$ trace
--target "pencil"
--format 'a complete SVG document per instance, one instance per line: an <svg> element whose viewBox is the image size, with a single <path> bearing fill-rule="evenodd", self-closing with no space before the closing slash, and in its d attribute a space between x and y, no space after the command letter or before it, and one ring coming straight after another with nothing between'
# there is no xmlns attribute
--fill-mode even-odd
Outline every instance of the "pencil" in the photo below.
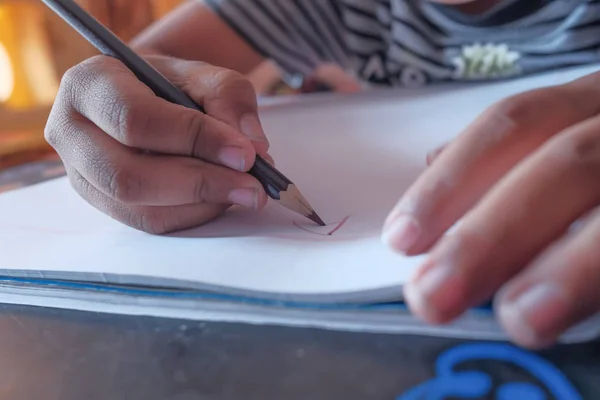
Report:
<svg viewBox="0 0 600 400"><path fill-rule="evenodd" d="M83 9L72 0L42 0L48 7L78 32L104 55L116 58L129 68L139 80L149 87L156 95L170 102L206 113L204 109L195 102L137 54L106 27ZM269 197L273 199L286 208L302 215L322 226L326 225L301 193L293 182L287 178L283 174L257 154L255 162L249 173L261 183Z"/></svg>

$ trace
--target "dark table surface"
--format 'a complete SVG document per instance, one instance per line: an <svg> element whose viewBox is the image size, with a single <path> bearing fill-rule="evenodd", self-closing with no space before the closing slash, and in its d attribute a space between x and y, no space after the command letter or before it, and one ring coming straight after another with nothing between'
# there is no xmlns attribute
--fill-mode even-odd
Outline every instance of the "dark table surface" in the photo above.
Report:
<svg viewBox="0 0 600 400"><path fill-rule="evenodd" d="M112 315L8 305L0 305L0 400L64 400L125 399L130 400L255 399L259 400L378 399L467 399L529 400L582 398L600 400L600 342L556 347L539 353L528 353L501 343L484 342L478 343L447 339L387 334L374 334L334 331ZM62 171L54 161L0 172L0 190L22 186L55 176ZM412 389L435 378L433 389L441 390L443 395L455 392L455 396L429 397L410 397ZM449 366L455 371L479 371L483 376L453 374L442 376L443 360L451 361L455 355L457 363ZM487 376L492 389L481 388L482 393L468 397L458 395L467 387L472 389ZM579 392L580 397L569 397L569 387ZM528 381L544 392L534 392ZM550 390L559 390L561 395L553 396Z"/></svg>
<svg viewBox="0 0 600 400"><path fill-rule="evenodd" d="M307 329L222 323L209 323L141 317L134 317L15 306L0 306L0 330L2 382L0 396L3 400L35 400L126 399L130 400L255 399L259 400L278 399L396 399L417 385L434 377L436 358L445 351L465 345L463 341L388 334L368 334ZM579 392L584 399L600 399L600 342L556 348L534 355L552 363ZM521 366L490 360L481 360L456 366L490 373L496 387L514 381L540 382ZM520 400L516 397L504 398L489 395L474 398L481 399ZM539 397L520 397L524 400L538 400ZM482 344L466 343L470 346Z"/></svg>

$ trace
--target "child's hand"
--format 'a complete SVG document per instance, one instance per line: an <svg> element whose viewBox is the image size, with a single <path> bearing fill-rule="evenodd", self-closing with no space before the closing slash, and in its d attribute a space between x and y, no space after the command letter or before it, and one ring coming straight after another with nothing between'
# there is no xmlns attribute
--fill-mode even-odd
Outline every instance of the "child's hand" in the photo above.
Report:
<svg viewBox="0 0 600 400"><path fill-rule="evenodd" d="M310 93L314 91L309 87L313 86L318 89L319 86L324 88L328 91L339 93L351 94L360 92L362 89L361 85L355 78L351 76L336 64L325 64L316 68L314 75L309 79L307 87L303 88L303 90Z"/></svg>
<svg viewBox="0 0 600 400"><path fill-rule="evenodd" d="M573 223L600 205L600 72L566 85L531 91L500 102L487 111L441 153L405 195L387 221L385 236L393 247L408 254L420 254L435 246L425 262L405 291L406 298L417 315L432 323L446 323L456 318L468 308L483 303L497 292L495 305L500 321L515 341L523 346L536 347L550 345L565 330L600 310L600 213L591 214L581 231L568 230ZM456 230L438 241L443 233L463 217Z"/></svg>
<svg viewBox="0 0 600 400"><path fill-rule="evenodd" d="M137 229L158 234L199 225L217 216L232 204L257 209L266 204L266 195L260 183L244 171L252 167L257 152L266 156L268 144L258 119L256 98L252 85L241 75L205 64L164 58L149 59L166 77L179 86L206 110L208 115L159 99L122 64L114 59L101 56L86 61L66 73L46 128L46 138L61 156L72 184L76 191L91 204L116 219Z"/></svg>

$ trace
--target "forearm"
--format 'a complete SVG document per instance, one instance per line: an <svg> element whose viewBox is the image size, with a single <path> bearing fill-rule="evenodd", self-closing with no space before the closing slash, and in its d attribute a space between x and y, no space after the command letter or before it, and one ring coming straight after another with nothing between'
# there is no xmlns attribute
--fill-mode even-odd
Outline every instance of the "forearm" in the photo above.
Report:
<svg viewBox="0 0 600 400"><path fill-rule="evenodd" d="M255 51L209 8L198 1L194 0L183 5L145 30L132 41L131 45L135 50L144 55L161 55L190 60L201 61L225 68L234 70L244 74L249 73L263 61L263 57Z"/></svg>

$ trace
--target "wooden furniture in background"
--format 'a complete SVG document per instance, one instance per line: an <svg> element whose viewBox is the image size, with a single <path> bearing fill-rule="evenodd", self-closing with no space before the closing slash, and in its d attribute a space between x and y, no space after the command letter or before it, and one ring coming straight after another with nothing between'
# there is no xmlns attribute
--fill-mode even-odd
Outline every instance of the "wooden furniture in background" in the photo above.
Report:
<svg viewBox="0 0 600 400"><path fill-rule="evenodd" d="M101 1L95 0L76 0L101 22L107 26L112 30L124 41L129 41L141 31L157 19L160 18L184 2L186 0L105 0Z"/></svg>
<svg viewBox="0 0 600 400"><path fill-rule="evenodd" d="M0 103L0 168L5 167L9 158L11 164L18 163L20 159L29 161L31 155L51 151L43 136L43 130L62 75L71 67L97 53L94 48L61 19L52 12L40 0L0 0L0 46L9 56L14 83L12 92L7 100ZM76 0L85 8L124 40L128 41L144 28L186 0Z"/></svg>
<svg viewBox="0 0 600 400"><path fill-rule="evenodd" d="M5 165L7 159L16 162L14 154L48 151L49 149L43 138L43 128L51 105L58 89L58 80L54 66L52 50L46 29L47 14L42 2L27 0L0 0L0 43L7 57L2 68L5 72L0 77L0 85L8 89L8 96L0 105L0 166Z"/></svg>
<svg viewBox="0 0 600 400"><path fill-rule="evenodd" d="M124 41L128 42L140 32L155 21L171 11L186 0L76 0L77 2ZM76 33L63 21L50 12L46 10L46 28L51 38L51 49L54 56L54 63L57 75L62 76L66 70L98 52Z"/></svg>

